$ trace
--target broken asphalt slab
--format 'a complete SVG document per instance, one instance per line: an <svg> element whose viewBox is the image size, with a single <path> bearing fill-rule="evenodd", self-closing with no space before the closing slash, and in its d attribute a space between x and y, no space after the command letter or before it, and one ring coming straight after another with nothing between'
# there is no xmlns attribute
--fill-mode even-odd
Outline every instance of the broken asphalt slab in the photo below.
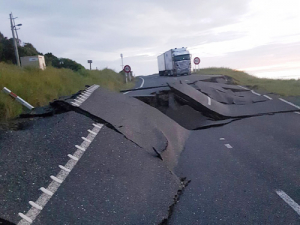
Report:
<svg viewBox="0 0 300 225"><path fill-rule="evenodd" d="M173 204L178 190L182 187L179 179L172 173L168 169L161 160L148 154L146 151L127 139L122 135L108 128L104 127L95 138L78 163L43 210L40 215L33 224L70 224L74 225L79 224L158 224L168 217L169 206Z"/></svg>
<svg viewBox="0 0 300 225"><path fill-rule="evenodd" d="M263 102L256 102L255 104L237 105L233 105L223 104L213 99L202 93L194 88L183 82L174 82L169 84L171 90L178 96L186 101L186 103L198 111L200 111L205 114L205 113L209 113L211 115L215 114L215 115L227 118L245 117L254 116L272 113L289 112L293 111L297 111L298 109L281 101L277 99L270 100Z"/></svg>
<svg viewBox="0 0 300 225"><path fill-rule="evenodd" d="M182 189L183 185L179 178L171 172L160 158L155 157L114 130L104 127L63 183L44 208L33 224L140 224L157 224L169 217L169 206L173 205L178 191ZM23 130L14 131L8 130L0 133L1 165L0 212L1 221L7 221L17 224L21 219L19 212L26 214L31 207L29 201L35 202L42 193L39 188L48 186L51 182L50 175L56 175L60 170L58 165L64 165L68 159L68 154L72 154L76 149L75 145L82 142L81 137L86 136L94 121L86 116L73 112L68 112L48 117L31 120Z"/></svg>
<svg viewBox="0 0 300 225"><path fill-rule="evenodd" d="M97 88L92 94L80 107L73 107L70 103L70 101L61 101L66 107L70 107L81 113L88 114L95 118L98 118L110 124L115 129L124 135L128 139L132 141L153 155L160 154L163 159L170 167L170 170L175 165L180 154L183 149L185 141L189 134L189 131L184 128L164 114L158 110L134 98L124 95L106 90L107 89Z"/></svg>

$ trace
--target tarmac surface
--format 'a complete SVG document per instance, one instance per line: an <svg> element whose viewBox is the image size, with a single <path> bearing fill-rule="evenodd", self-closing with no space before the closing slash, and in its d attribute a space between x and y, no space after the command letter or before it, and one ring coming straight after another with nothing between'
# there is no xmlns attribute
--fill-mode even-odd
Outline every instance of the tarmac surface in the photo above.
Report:
<svg viewBox="0 0 300 225"><path fill-rule="evenodd" d="M206 75L193 75L181 77L162 77L152 75L137 78L135 88L118 93L113 93L95 85L76 95L56 101L47 109L47 115L52 115L51 107L57 112L54 116L23 119L18 130L6 129L0 131L0 148L1 152L0 165L0 224L258 224L300 224L300 143L298 135L300 130L300 108L288 100L270 93L261 93L248 87L233 85L229 77ZM38 109L40 117L44 109Z"/></svg>

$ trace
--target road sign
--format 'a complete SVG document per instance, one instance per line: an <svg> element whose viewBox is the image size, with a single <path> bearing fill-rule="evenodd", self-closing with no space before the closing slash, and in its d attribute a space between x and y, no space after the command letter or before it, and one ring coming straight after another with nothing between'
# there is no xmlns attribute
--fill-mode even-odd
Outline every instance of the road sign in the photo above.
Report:
<svg viewBox="0 0 300 225"><path fill-rule="evenodd" d="M88 63L92 63L92 60L88 60Z"/></svg>
<svg viewBox="0 0 300 225"><path fill-rule="evenodd" d="M200 58L199 57L195 57L194 60L194 64L197 65L200 63Z"/></svg>
<svg viewBox="0 0 300 225"><path fill-rule="evenodd" d="M131 71L131 67L129 65L125 65L123 70L125 71L123 72L129 73Z"/></svg>

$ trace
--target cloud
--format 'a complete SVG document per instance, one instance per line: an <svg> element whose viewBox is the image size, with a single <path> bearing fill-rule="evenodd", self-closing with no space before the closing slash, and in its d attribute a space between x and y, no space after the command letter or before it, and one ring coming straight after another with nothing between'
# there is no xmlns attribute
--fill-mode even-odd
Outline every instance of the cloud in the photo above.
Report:
<svg viewBox="0 0 300 225"><path fill-rule="evenodd" d="M259 65L263 62L269 65L277 45L285 44L291 46L296 45L300 36L299 24L300 18L297 11L300 7L298 0L287 0L283 5L281 1L254 0L250 1L230 0L223 2L217 0L203 1L195 0L183 1L159 0L97 1L69 0L61 1L55 0L48 2L37 0L23 1L11 0L6 2L0 1L0 20L4 22L11 10L18 17L17 22L23 24L19 34L21 40L32 43L42 53L51 52L57 56L70 58L88 67L87 59L92 59L94 67L102 68L107 66L116 70L120 70L120 53L124 54L125 60L137 74L151 74L157 72L156 56L169 49L182 46L189 47L193 55L203 57L203 66L223 65L227 66L248 68ZM0 31L10 37L9 19L6 23L0 23ZM261 54L266 55L267 60L257 61ZM241 62L237 56L246 57L248 62ZM280 47L282 54L287 56L284 47ZM290 60L300 57L296 52ZM282 58L276 55L276 59Z"/></svg>

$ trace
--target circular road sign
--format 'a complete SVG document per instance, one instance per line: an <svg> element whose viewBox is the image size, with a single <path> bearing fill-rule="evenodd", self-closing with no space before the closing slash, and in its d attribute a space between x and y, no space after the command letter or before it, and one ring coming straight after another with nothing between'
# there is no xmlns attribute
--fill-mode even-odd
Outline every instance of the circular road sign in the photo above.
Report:
<svg viewBox="0 0 300 225"><path fill-rule="evenodd" d="M194 60L194 64L198 65L200 62L200 58L199 57L195 57Z"/></svg>
<svg viewBox="0 0 300 225"><path fill-rule="evenodd" d="M131 67L128 65L124 66L124 70L123 68L124 72L129 73L131 71Z"/></svg>

